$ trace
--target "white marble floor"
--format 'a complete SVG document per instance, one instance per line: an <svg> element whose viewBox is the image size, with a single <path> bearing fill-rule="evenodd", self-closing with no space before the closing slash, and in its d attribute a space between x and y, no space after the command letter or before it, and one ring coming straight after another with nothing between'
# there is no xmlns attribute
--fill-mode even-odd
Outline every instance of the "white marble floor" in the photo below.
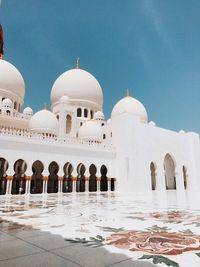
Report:
<svg viewBox="0 0 200 267"><path fill-rule="evenodd" d="M68 242L75 244L80 244L92 248L101 247L113 253L119 253L140 261L146 260L159 266L187 267L189 266L196 267L200 267L200 194L192 192L181 192L169 191L158 193L154 192L150 195L140 195L136 196L122 195L116 193L94 194L59 194L20 196L0 197L0 215L1 219L13 222L43 231L48 231L53 234L61 235Z"/></svg>

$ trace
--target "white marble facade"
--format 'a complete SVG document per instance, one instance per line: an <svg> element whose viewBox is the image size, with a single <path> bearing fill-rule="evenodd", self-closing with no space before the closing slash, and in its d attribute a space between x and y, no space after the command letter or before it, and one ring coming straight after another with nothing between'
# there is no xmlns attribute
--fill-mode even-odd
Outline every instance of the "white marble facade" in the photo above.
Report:
<svg viewBox="0 0 200 267"><path fill-rule="evenodd" d="M35 112L29 107L22 109L25 92L25 84L22 76L15 66L5 60L0 59L0 194L46 193L98 191L143 192L174 190L198 190L200 186L200 148L199 137L198 133L180 131L176 132L157 127L155 123L148 120L148 114L142 103L127 94L113 108L110 118L106 121L103 111L103 94L101 86L94 76L80 67L78 62L76 67L61 74L56 80L52 87L51 94L51 111L46 109Z"/></svg>

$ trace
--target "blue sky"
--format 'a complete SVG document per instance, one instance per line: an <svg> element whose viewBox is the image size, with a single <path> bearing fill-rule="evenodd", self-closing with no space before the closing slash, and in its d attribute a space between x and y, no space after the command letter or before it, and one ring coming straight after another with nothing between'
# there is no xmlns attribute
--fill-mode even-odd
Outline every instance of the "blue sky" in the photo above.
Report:
<svg viewBox="0 0 200 267"><path fill-rule="evenodd" d="M103 88L104 96L104 112L108 119L115 103L124 96L125 88L129 88L131 94L144 104L149 114L149 119L155 121L158 126L176 130L196 131L200 133L200 0L62 0L0 0L0 22L4 26L5 38L5 59L16 65L21 72L25 80L26 86L25 106L32 106L35 111L42 108L46 101L50 107L50 92L55 79L63 72L74 67L76 58L79 55L81 67L90 72L97 78Z"/></svg>

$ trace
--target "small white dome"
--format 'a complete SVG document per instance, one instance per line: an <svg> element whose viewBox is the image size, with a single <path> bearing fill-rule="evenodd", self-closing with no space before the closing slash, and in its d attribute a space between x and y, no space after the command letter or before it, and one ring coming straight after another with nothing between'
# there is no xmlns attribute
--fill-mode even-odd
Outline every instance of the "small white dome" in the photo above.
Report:
<svg viewBox="0 0 200 267"><path fill-rule="evenodd" d="M94 118L96 120L104 120L104 115L102 111L97 111L96 113L95 111Z"/></svg>
<svg viewBox="0 0 200 267"><path fill-rule="evenodd" d="M37 112L32 116L29 122L29 127L31 131L39 133L46 133L57 134L59 126L58 121L56 117L53 113L49 111L44 109Z"/></svg>
<svg viewBox="0 0 200 267"><path fill-rule="evenodd" d="M6 92L6 91L14 95L15 96L17 96L23 101L24 96L25 92L25 86L24 81L22 76L15 66L6 61L1 59L0 62L0 90Z"/></svg>
<svg viewBox="0 0 200 267"><path fill-rule="evenodd" d="M68 103L69 101L69 97L64 95L64 97L63 95L60 99L60 103Z"/></svg>
<svg viewBox="0 0 200 267"><path fill-rule="evenodd" d="M84 70L80 69L72 69L65 72L57 78L53 85L51 93L51 99L52 105L59 101L62 96L68 96L70 100L77 101L82 101L91 102L97 105L101 110L103 100L103 96L101 87L95 77L88 72Z"/></svg>
<svg viewBox="0 0 200 267"><path fill-rule="evenodd" d="M140 119L141 122L147 122L148 120L148 116L145 108L143 104L133 97L128 96L126 97L117 102L112 111L111 117L113 117L124 113L128 113L132 114Z"/></svg>
<svg viewBox="0 0 200 267"><path fill-rule="evenodd" d="M78 134L79 138L89 141L96 141L100 142L102 141L103 133L101 126L94 120L90 120L86 122L80 127Z"/></svg>
<svg viewBox="0 0 200 267"><path fill-rule="evenodd" d="M30 107L26 107L23 111L24 116L25 115L32 116L33 115L33 111Z"/></svg>
<svg viewBox="0 0 200 267"><path fill-rule="evenodd" d="M179 133L184 134L186 132L184 130L180 130Z"/></svg>
<svg viewBox="0 0 200 267"><path fill-rule="evenodd" d="M156 124L156 123L152 121L150 121L149 124L150 126L154 126L155 128Z"/></svg>
<svg viewBox="0 0 200 267"><path fill-rule="evenodd" d="M2 102L2 107L7 107L12 108L13 104L11 100L9 98L5 98Z"/></svg>

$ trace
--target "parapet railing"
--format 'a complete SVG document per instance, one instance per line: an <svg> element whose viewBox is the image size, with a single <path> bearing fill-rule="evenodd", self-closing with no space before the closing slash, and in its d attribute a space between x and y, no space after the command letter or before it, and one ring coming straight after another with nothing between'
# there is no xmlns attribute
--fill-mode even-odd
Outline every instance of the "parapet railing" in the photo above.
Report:
<svg viewBox="0 0 200 267"><path fill-rule="evenodd" d="M82 145L84 146L104 148L108 150L115 150L115 147L111 144L105 142L89 141L84 140L79 138L71 137L63 137L63 138L55 136L56 135L50 134L46 134L48 133L42 134L36 133L32 133L27 129L14 129L10 127L0 127L0 135L7 136L11 136L19 138L25 138L33 140L40 140L45 142L49 142L65 144L80 145L78 146Z"/></svg>
<svg viewBox="0 0 200 267"><path fill-rule="evenodd" d="M19 112L15 110L1 110L0 115L2 117L12 117L21 119L28 120L30 119L30 116Z"/></svg>

